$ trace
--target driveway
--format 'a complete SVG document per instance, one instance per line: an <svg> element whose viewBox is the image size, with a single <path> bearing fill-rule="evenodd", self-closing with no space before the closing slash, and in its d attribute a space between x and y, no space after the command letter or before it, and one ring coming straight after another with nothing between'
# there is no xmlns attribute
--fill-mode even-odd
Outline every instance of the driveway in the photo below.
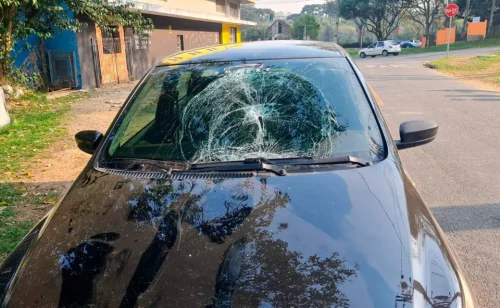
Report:
<svg viewBox="0 0 500 308"><path fill-rule="evenodd" d="M438 136L433 143L417 148L400 151L406 169L443 229L447 234L466 268L478 301L479 307L500 308L500 138L500 92L476 86L469 82L446 77L422 66L424 62L443 57L446 53L429 53L423 54L356 59L357 64L372 87L385 103L381 108L394 138L399 140L399 124L404 121L419 119L434 119L440 124ZM499 48L456 51L450 54L461 56L474 56L500 50Z"/></svg>

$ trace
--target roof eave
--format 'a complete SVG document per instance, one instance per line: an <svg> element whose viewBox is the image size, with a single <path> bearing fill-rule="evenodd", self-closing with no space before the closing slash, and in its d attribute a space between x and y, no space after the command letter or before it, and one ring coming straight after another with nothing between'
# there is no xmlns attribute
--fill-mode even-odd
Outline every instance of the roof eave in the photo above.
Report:
<svg viewBox="0 0 500 308"><path fill-rule="evenodd" d="M161 10L155 11L151 11L144 9L139 9L131 8L131 10L138 11L142 13L150 14L154 15L170 17L193 20L217 23L241 25L253 26L257 25L257 23L236 18L225 16L219 16L208 14L187 11L170 8L163 8L162 6Z"/></svg>

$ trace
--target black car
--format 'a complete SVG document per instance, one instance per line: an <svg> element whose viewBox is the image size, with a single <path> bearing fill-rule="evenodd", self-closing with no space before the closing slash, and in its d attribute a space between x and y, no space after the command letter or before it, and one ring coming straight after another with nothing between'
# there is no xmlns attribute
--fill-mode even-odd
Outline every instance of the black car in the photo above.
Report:
<svg viewBox="0 0 500 308"><path fill-rule="evenodd" d="M437 123L430 121L404 122L400 128L401 140L393 141L371 92L356 66L343 50L334 44L305 41L277 41L219 46L177 54L157 64L135 88L105 136L95 131L79 132L76 137L79 148L94 156L63 199L26 237L0 267L0 304L10 307L465 307L474 307L472 295L463 270L441 230L405 172L397 150L429 143L436 137Z"/></svg>

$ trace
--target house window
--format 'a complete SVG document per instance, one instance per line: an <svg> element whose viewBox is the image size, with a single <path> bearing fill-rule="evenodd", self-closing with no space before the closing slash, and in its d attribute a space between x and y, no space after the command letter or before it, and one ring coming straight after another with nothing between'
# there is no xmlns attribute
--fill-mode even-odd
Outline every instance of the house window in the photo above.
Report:
<svg viewBox="0 0 500 308"><path fill-rule="evenodd" d="M237 29L234 27L230 27L230 43L236 43L236 37Z"/></svg>
<svg viewBox="0 0 500 308"><path fill-rule="evenodd" d="M108 30L106 31L101 31L102 37L102 41L103 53L106 54L113 54L122 53L121 44L122 46L122 41L118 26L110 26Z"/></svg>
<svg viewBox="0 0 500 308"><path fill-rule="evenodd" d="M281 34L282 32L282 24L280 23L278 23L278 34Z"/></svg>
<svg viewBox="0 0 500 308"><path fill-rule="evenodd" d="M238 4L230 2L229 4L230 8L230 15L233 17L238 18L239 16L238 8Z"/></svg>
<svg viewBox="0 0 500 308"><path fill-rule="evenodd" d="M184 49L183 35L177 35L177 48L179 51L183 51Z"/></svg>
<svg viewBox="0 0 500 308"><path fill-rule="evenodd" d="M225 0L216 0L216 10L217 12L226 13L226 4Z"/></svg>

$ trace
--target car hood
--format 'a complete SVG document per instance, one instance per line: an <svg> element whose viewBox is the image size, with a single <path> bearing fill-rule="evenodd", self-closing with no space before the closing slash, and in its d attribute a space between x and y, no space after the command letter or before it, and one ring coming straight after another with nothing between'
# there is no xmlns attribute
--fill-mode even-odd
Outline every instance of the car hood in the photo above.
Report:
<svg viewBox="0 0 500 308"><path fill-rule="evenodd" d="M262 176L246 177L242 174L233 174L221 179L196 178L155 180L132 178L100 172L89 167L77 180L60 205L53 212L32 244L12 283L4 304L15 307L75 307L86 306L109 307L287 307L297 306L318 307L340 306L367 307L462 307L461 273L451 257L439 230L414 188L396 163L386 160L372 166L325 172L311 172L285 176Z"/></svg>

